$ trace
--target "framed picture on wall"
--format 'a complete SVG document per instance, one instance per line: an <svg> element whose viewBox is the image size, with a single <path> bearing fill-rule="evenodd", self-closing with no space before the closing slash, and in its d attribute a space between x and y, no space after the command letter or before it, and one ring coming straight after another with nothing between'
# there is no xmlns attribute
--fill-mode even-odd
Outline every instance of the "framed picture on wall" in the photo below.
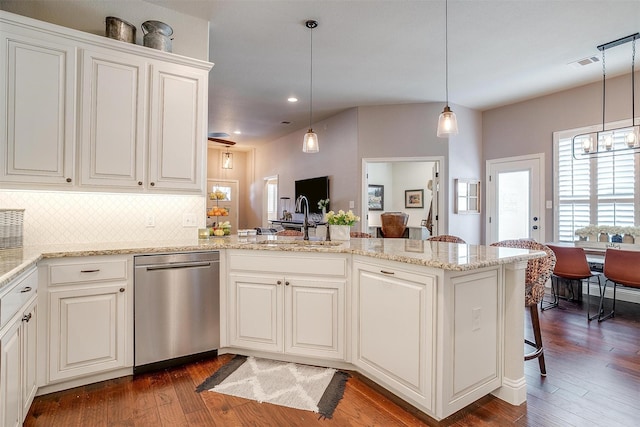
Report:
<svg viewBox="0 0 640 427"><path fill-rule="evenodd" d="M424 208L424 192L421 188L420 190L405 190L405 208Z"/></svg>
<svg viewBox="0 0 640 427"><path fill-rule="evenodd" d="M374 211L378 210L380 211L384 209L384 185L368 185L368 209Z"/></svg>

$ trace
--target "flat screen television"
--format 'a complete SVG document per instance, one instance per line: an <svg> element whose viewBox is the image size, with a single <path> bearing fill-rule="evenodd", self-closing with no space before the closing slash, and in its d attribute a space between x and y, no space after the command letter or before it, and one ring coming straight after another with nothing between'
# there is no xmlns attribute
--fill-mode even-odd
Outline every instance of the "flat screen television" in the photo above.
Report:
<svg viewBox="0 0 640 427"><path fill-rule="evenodd" d="M321 208L318 208L318 203L320 199L329 199L329 179L328 175L323 177L318 177L295 181L295 197L294 204L300 195L305 195L309 202L309 213L320 213L322 212ZM327 211L329 210L329 206L327 206Z"/></svg>

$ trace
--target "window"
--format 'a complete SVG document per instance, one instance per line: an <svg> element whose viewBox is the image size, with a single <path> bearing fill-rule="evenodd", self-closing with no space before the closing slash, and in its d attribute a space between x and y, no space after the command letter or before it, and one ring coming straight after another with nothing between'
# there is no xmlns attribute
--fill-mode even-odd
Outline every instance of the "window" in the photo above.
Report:
<svg viewBox="0 0 640 427"><path fill-rule="evenodd" d="M594 131L590 128L554 133L554 170L555 220L554 241L575 241L575 229L584 227L590 224L599 225L632 226L640 223L640 160L640 155L631 151L622 151L612 155L601 155L578 160L573 157L571 146L573 135ZM619 133L614 136L614 147L625 147L625 134Z"/></svg>

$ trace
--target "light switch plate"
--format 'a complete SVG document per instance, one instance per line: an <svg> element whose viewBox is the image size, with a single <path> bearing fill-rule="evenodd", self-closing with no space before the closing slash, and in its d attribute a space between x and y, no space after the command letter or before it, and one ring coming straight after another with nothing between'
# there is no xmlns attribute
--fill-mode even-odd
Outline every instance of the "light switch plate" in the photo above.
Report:
<svg viewBox="0 0 640 427"><path fill-rule="evenodd" d="M197 225L197 218L196 214L190 213L187 213L183 214L183 227L196 227Z"/></svg>
<svg viewBox="0 0 640 427"><path fill-rule="evenodd" d="M349 201L349 208L352 209L356 206L355 205L354 201Z"/></svg>
<svg viewBox="0 0 640 427"><path fill-rule="evenodd" d="M553 208L553 204L552 200L546 200L546 209L551 209Z"/></svg>

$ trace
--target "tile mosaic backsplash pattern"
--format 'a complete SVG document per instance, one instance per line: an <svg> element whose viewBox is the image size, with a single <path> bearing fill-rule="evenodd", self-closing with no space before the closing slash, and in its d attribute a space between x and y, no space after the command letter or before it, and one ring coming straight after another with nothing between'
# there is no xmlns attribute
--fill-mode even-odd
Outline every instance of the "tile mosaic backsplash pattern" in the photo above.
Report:
<svg viewBox="0 0 640 427"><path fill-rule="evenodd" d="M129 194L39 191L0 190L0 208L24 208L24 245L107 242L156 241L171 239L197 239L197 228L205 226L206 200L204 196L190 195ZM183 227L183 214L195 214L197 219L197 227ZM147 215L153 215L155 222L155 227L146 227Z"/></svg>

